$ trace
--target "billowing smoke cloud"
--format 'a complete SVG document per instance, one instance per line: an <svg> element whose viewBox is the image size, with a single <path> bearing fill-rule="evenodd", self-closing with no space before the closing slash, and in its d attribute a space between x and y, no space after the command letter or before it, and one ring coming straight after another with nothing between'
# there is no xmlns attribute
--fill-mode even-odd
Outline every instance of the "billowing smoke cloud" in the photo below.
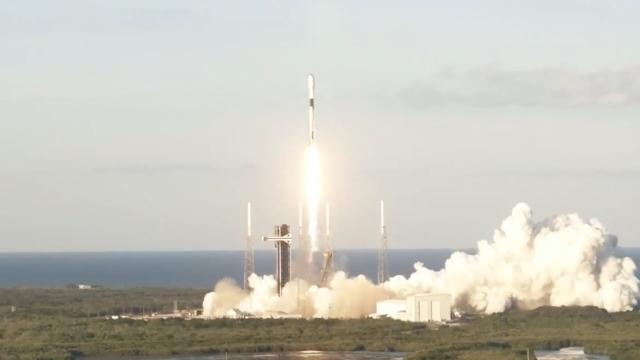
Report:
<svg viewBox="0 0 640 360"><path fill-rule="evenodd" d="M415 272L407 278L398 275L381 285L375 285L362 275L350 278L343 272L337 272L328 286L321 288L296 279L285 286L282 297L277 296L276 283L273 277L252 275L250 279L251 293L246 294L227 280L220 281L213 292L207 294L204 300L204 314L210 316L234 316L233 310L264 316L284 313L301 315L305 317L328 317L351 318L361 317L375 312L375 305L378 300L396 298L401 299L412 294L434 292L451 294L456 310L489 313L501 312L513 307L528 309L544 305L593 305L613 312L633 310L640 297L639 280L635 274L636 266L630 258L618 258L613 253L617 245L616 237L607 233L597 220L585 221L575 214L554 216L537 223L533 220L530 208L525 204L518 204L495 232L493 241L479 241L475 256L457 251L447 260L443 269L436 271L425 268L421 263L415 263Z"/></svg>
<svg viewBox="0 0 640 360"><path fill-rule="evenodd" d="M585 222L576 214L555 216L538 223L533 222L530 208L525 204L518 204L495 232L493 242L482 241L478 243L477 256L456 252L446 261L444 269L437 271L426 269L420 264L415 265L416 270L408 279L398 275L385 284L385 288L401 296L422 292L445 292L452 295L457 308L461 310L471 309L488 313L501 312L513 306L532 308L544 305L594 305L610 311L620 311L631 310L637 303L639 295L639 281L635 274L636 266L630 258L617 258L612 254L617 245L616 237L607 233L601 224L596 220Z"/></svg>

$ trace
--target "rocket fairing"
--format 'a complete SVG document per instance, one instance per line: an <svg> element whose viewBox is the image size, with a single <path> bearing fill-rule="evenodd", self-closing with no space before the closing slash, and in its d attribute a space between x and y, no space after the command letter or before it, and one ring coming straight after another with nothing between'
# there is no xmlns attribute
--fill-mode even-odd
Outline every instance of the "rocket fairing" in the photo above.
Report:
<svg viewBox="0 0 640 360"><path fill-rule="evenodd" d="M315 141L315 136L314 113L314 78L311 73L308 77L309 101L309 141L312 145Z"/></svg>

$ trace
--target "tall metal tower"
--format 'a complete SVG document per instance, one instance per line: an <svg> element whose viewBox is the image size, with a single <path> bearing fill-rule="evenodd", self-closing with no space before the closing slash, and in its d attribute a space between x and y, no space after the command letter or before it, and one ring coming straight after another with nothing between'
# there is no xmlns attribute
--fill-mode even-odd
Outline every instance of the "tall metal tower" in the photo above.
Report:
<svg viewBox="0 0 640 360"><path fill-rule="evenodd" d="M276 249L276 276L278 295L282 297L282 290L286 284L290 281L291 277L290 256L290 248L292 237L290 233L289 225L285 224L274 226L274 236L263 236L263 241L269 241L274 242Z"/></svg>
<svg viewBox="0 0 640 360"><path fill-rule="evenodd" d="M249 276L255 272L254 251L253 247L253 243L251 231L251 205L250 201L247 205L247 233L245 243L244 266L244 278L243 289L248 292L249 288L249 281L248 283Z"/></svg>
<svg viewBox="0 0 640 360"><path fill-rule="evenodd" d="M332 272L332 260L333 254L331 242L330 221L330 207L329 203L326 203L325 210L325 240L323 254L324 259L323 266L321 272L320 286L326 286L330 276Z"/></svg>
<svg viewBox="0 0 640 360"><path fill-rule="evenodd" d="M384 201L381 201L380 206L380 245L378 253L378 284L382 284L387 280L388 274L388 258L387 260L388 243L384 218Z"/></svg>

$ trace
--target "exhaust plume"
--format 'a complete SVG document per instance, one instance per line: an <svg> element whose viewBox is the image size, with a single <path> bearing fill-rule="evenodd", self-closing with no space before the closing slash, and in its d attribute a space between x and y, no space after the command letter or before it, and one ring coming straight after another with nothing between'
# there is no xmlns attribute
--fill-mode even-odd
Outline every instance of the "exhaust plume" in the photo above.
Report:
<svg viewBox="0 0 640 360"><path fill-rule="evenodd" d="M534 221L529 206L522 203L515 206L510 214L495 231L492 241L478 241L476 255L454 252L441 270L435 271L427 268L421 263L414 264L415 272L408 277L397 275L380 285L375 285L362 275L350 278L343 272L337 272L326 288L310 285L302 280L293 280L285 286L282 297L278 297L275 280L272 275L260 276L253 274L250 279L251 293L245 294L225 280L217 284L215 290L204 297L204 315L217 317L233 308L259 316L268 316L277 311L309 317L357 318L373 313L377 301L385 299L402 299L413 294L434 292L451 294L455 310L465 312L497 313L514 307L528 309L546 305L558 306L591 305L613 312L633 310L640 297L639 280L635 273L636 265L630 258L613 256L617 245L617 238L606 231L601 223L595 219L585 221L575 214L553 216L539 222Z"/></svg>
<svg viewBox="0 0 640 360"><path fill-rule="evenodd" d="M308 227L308 231L307 235L310 243L310 249L307 260L310 264L312 261L312 254L318 250L318 222L319 200L320 190L321 186L320 181L320 167L319 152L315 144L310 144L306 151L305 186L305 194L307 207Z"/></svg>

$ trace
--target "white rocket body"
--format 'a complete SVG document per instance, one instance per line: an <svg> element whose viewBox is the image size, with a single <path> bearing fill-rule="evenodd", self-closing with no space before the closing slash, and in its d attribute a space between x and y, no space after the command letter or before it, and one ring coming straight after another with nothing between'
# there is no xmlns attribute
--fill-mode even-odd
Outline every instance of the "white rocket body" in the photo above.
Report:
<svg viewBox="0 0 640 360"><path fill-rule="evenodd" d="M314 78L311 73L308 77L309 101L309 141L311 144L315 142L315 135L314 112Z"/></svg>

